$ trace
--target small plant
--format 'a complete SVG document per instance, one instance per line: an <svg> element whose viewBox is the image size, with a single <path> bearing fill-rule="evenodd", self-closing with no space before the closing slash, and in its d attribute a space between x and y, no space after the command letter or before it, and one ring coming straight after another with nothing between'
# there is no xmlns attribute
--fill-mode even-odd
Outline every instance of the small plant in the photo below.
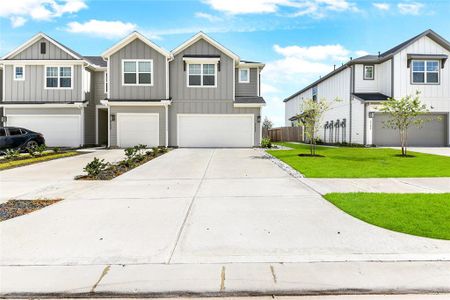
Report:
<svg viewBox="0 0 450 300"><path fill-rule="evenodd" d="M263 138L261 141L261 147L266 148L272 148L272 143L270 139L271 138Z"/></svg>
<svg viewBox="0 0 450 300"><path fill-rule="evenodd" d="M159 148L158 147L154 147L153 146L152 151L155 158L157 156L159 152Z"/></svg>
<svg viewBox="0 0 450 300"><path fill-rule="evenodd" d="M169 152L168 151L167 147L163 146L160 146L159 148L159 152L162 154Z"/></svg>
<svg viewBox="0 0 450 300"><path fill-rule="evenodd" d="M34 147L35 155L38 156L42 156L44 152L45 150L46 152L47 147L43 144L41 145L37 145L39 146Z"/></svg>
<svg viewBox="0 0 450 300"><path fill-rule="evenodd" d="M61 152L61 148L59 147L54 147L53 150L54 153L60 153Z"/></svg>
<svg viewBox="0 0 450 300"><path fill-rule="evenodd" d="M5 154L5 158L8 159L14 159L20 156L20 151L16 149L6 149Z"/></svg>
<svg viewBox="0 0 450 300"><path fill-rule="evenodd" d="M101 160L95 157L94 157L93 161L89 162L84 168L83 171L85 171L90 177L97 178L102 172L106 170L109 165L109 164L104 161L104 159L101 159Z"/></svg>

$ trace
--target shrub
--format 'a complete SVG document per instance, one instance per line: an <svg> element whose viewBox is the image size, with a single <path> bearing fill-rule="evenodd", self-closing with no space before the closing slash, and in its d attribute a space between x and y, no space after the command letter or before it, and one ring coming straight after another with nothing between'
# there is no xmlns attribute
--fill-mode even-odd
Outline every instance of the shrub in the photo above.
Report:
<svg viewBox="0 0 450 300"><path fill-rule="evenodd" d="M167 153L168 149L166 148L168 147L162 146L159 147L159 152L162 154Z"/></svg>
<svg viewBox="0 0 450 300"><path fill-rule="evenodd" d="M89 162L84 168L83 170L90 176L94 178L97 178L102 172L106 170L109 164L107 163L105 163L104 159L101 159L101 160L95 157L94 157L93 161Z"/></svg>
<svg viewBox="0 0 450 300"><path fill-rule="evenodd" d="M20 151L16 149L6 149L5 154L5 158L8 159L14 159L20 156Z"/></svg>
<svg viewBox="0 0 450 300"><path fill-rule="evenodd" d="M61 152L61 148L59 147L54 147L53 150L54 153L60 153Z"/></svg>
<svg viewBox="0 0 450 300"><path fill-rule="evenodd" d="M263 138L261 141L261 147L266 148L272 148L272 143L270 139L271 138Z"/></svg>
<svg viewBox="0 0 450 300"><path fill-rule="evenodd" d="M44 145L44 144L33 147L30 147L26 148L27 151L30 155L35 156L42 156L44 151L48 148Z"/></svg>
<svg viewBox="0 0 450 300"><path fill-rule="evenodd" d="M153 147L152 150L154 156L156 157L157 156L159 152L159 148L157 147Z"/></svg>

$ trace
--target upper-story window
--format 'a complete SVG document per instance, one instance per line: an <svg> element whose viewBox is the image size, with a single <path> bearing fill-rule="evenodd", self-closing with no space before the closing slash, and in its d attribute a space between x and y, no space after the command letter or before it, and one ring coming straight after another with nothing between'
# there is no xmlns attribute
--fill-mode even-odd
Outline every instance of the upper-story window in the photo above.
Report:
<svg viewBox="0 0 450 300"><path fill-rule="evenodd" d="M108 74L106 71L104 74L104 92L105 94L108 93Z"/></svg>
<svg viewBox="0 0 450 300"><path fill-rule="evenodd" d="M45 69L45 89L72 89L73 68L70 66L60 67L62 66L46 66Z"/></svg>
<svg viewBox="0 0 450 300"><path fill-rule="evenodd" d="M247 68L242 68L240 69L239 70L239 83L249 83L250 81L250 70Z"/></svg>
<svg viewBox="0 0 450 300"><path fill-rule="evenodd" d="M316 86L312 88L312 99L313 101L317 101L318 93L318 87Z"/></svg>
<svg viewBox="0 0 450 300"><path fill-rule="evenodd" d="M131 85L152 86L153 84L153 60L122 60L122 85Z"/></svg>
<svg viewBox="0 0 450 300"><path fill-rule="evenodd" d="M436 60L413 60L412 63L412 84L439 84L439 72L440 62Z"/></svg>
<svg viewBox="0 0 450 300"><path fill-rule="evenodd" d="M23 66L14 66L14 80L24 80L25 78L25 67Z"/></svg>
<svg viewBox="0 0 450 300"><path fill-rule="evenodd" d="M372 65L364 65L364 74L363 79L366 80L374 80L375 67Z"/></svg>
<svg viewBox="0 0 450 300"><path fill-rule="evenodd" d="M217 68L216 64L204 63L193 63L188 65L187 87L216 87Z"/></svg>
<svg viewBox="0 0 450 300"><path fill-rule="evenodd" d="M40 53L42 54L46 54L46 44L45 42L41 42L40 45Z"/></svg>

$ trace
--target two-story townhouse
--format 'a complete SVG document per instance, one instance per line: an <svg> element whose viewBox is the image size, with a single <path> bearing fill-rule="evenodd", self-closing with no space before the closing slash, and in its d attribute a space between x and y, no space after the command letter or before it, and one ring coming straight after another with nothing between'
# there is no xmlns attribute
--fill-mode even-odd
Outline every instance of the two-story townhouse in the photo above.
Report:
<svg viewBox="0 0 450 300"><path fill-rule="evenodd" d="M261 137L261 110L265 103L260 94L260 72L265 65L258 62L243 61L235 54L202 32L197 34L171 52L164 50L138 32L134 32L104 52L101 56L82 56L43 34L38 35L3 58L1 64L6 70L3 86L7 91L1 105L5 110L6 125L26 127L44 133L49 145L74 146L89 144L106 144L112 147L124 147L140 144L151 146L206 147L250 147L259 145ZM48 44L48 54L40 53L43 41Z"/></svg>
<svg viewBox="0 0 450 300"><path fill-rule="evenodd" d="M331 102L331 109L325 114L319 136L324 141L330 143L337 143L344 142L368 145L387 146L397 146L399 142L398 131L385 127L385 122L388 116L380 111L381 104L389 98L399 98L420 92L420 99L428 108L431 112L421 117L433 120L424 124L422 128L410 128L408 141L411 146L448 146L450 138L449 128L450 98L450 68L447 60L450 53L450 43L432 30L428 30L383 53L376 55L369 55L351 60L284 100L285 106L285 118L286 126L296 126L296 119L301 109L301 102L306 99L325 99Z"/></svg>
<svg viewBox="0 0 450 300"><path fill-rule="evenodd" d="M82 145L95 143L95 133L92 129L95 124L95 99L104 98L104 95L94 95L93 82L97 72L103 73L106 68L106 63L98 61L98 57L85 57L66 47L43 33L39 33L10 53L3 57L0 63L3 67L2 86L2 99L0 105L3 110L2 120L4 125L24 127L45 134L46 141L49 146L56 146L77 147Z"/></svg>

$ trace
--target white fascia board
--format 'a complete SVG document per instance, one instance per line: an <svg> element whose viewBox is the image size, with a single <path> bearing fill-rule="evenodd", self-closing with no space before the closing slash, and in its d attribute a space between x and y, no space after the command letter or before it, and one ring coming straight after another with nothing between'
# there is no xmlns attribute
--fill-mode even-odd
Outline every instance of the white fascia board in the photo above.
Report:
<svg viewBox="0 0 450 300"><path fill-rule="evenodd" d="M238 66L238 68L260 68L261 71L265 66L265 64L261 63L244 63L240 62Z"/></svg>
<svg viewBox="0 0 450 300"><path fill-rule="evenodd" d="M101 56L104 58L106 58L110 56L118 51L136 39L140 40L167 58L171 58L171 53L160 47L151 41L141 34L137 32L134 32L129 35L120 41L104 52Z"/></svg>
<svg viewBox="0 0 450 300"><path fill-rule="evenodd" d="M51 103L37 104L16 104L0 103L0 107L9 108L80 108L85 107L89 104L86 102L84 103L61 104L55 103L56 104Z"/></svg>
<svg viewBox="0 0 450 300"><path fill-rule="evenodd" d="M16 64L29 65L56 65L60 66L71 65L83 65L89 63L83 60L0 60L0 63L4 65L12 65Z"/></svg>
<svg viewBox="0 0 450 300"><path fill-rule="evenodd" d="M263 107L267 104L263 103L234 103L233 106L237 108L258 108Z"/></svg>
<svg viewBox="0 0 450 300"><path fill-rule="evenodd" d="M44 38L51 42L60 49L76 59L80 60L84 59L83 58L70 51L55 40L43 33L38 33L30 39L9 53L2 57L2 59L7 59L7 58L16 54L20 52L42 38Z"/></svg>
<svg viewBox="0 0 450 300"><path fill-rule="evenodd" d="M183 61L197 63L216 63L221 60L220 59L219 57L183 57Z"/></svg>
<svg viewBox="0 0 450 300"><path fill-rule="evenodd" d="M101 104L108 106L166 106L171 105L171 100L165 100L158 102L150 102L130 101L115 101L101 100Z"/></svg>
<svg viewBox="0 0 450 300"><path fill-rule="evenodd" d="M217 48L228 56L236 61L236 63L239 63L240 59L237 55L204 33L200 32L195 35L173 50L171 51L173 55L174 56L178 54L193 44L201 39L203 39L212 45Z"/></svg>

